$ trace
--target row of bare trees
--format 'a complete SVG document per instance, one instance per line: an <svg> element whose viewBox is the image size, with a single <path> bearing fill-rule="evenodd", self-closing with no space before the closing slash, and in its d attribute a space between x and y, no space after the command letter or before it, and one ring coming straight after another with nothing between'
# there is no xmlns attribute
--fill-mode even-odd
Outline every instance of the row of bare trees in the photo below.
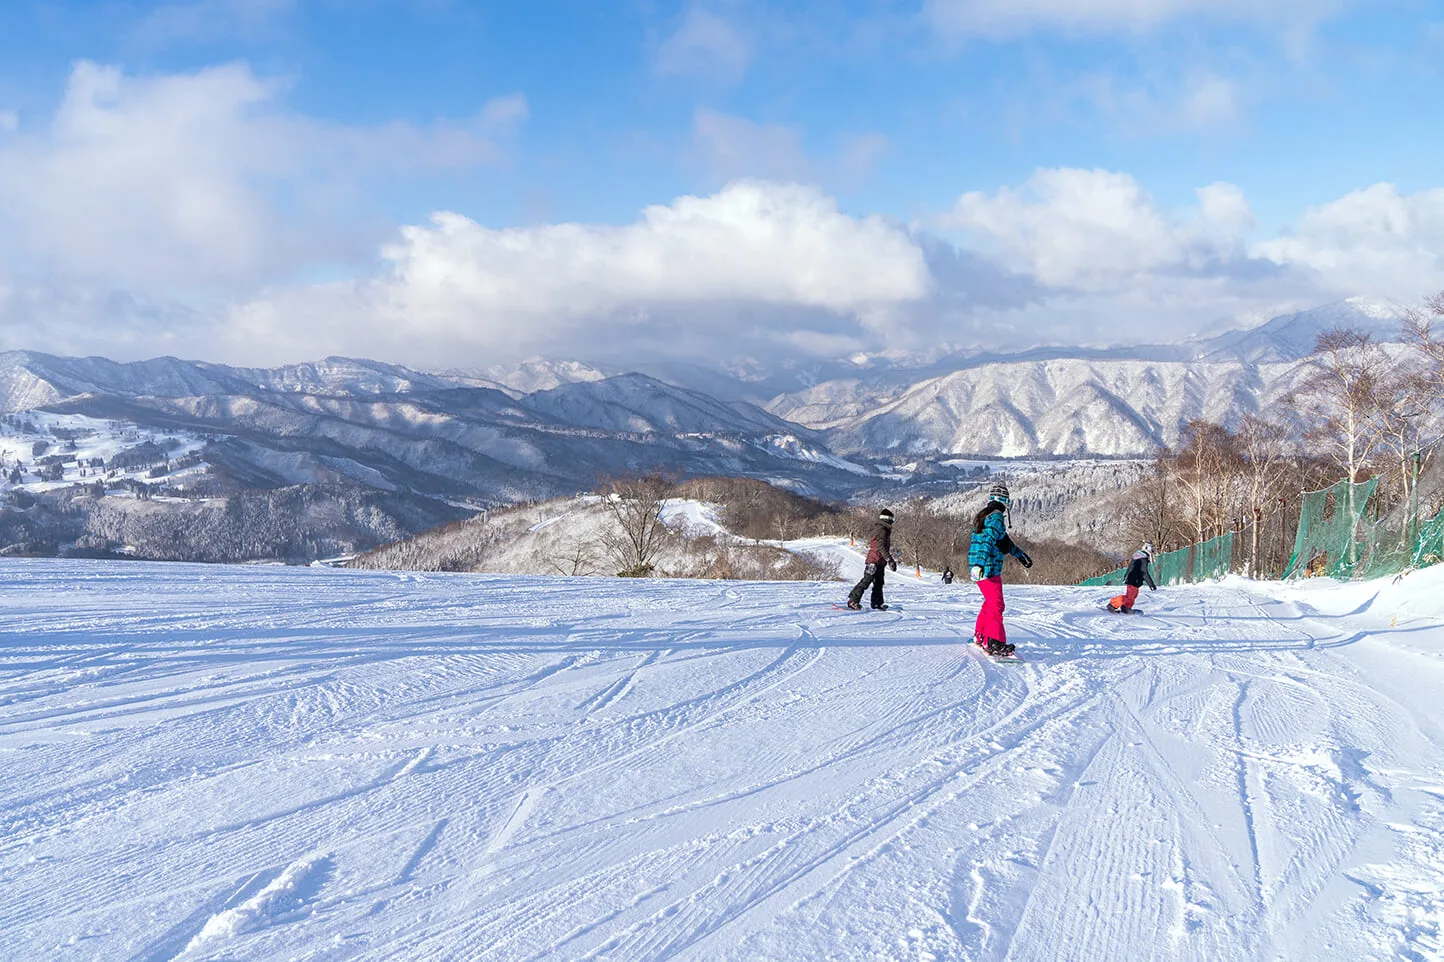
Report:
<svg viewBox="0 0 1444 962"><path fill-rule="evenodd" d="M1416 506L1418 476L1429 464L1444 425L1444 333L1444 292L1405 316L1404 345L1379 343L1368 334L1351 328L1323 331L1292 389L1282 397L1274 418L1247 414L1232 429L1203 419L1188 423L1177 448L1160 453L1149 476L1136 487L1124 528L1130 537L1165 549L1207 540L1231 530L1248 532L1245 563L1251 573L1277 572L1287 558L1290 520L1297 517L1302 494L1343 478L1358 482L1377 475L1380 514L1402 504L1428 515L1440 505ZM1351 515L1362 508L1351 501L1346 506Z"/></svg>
<svg viewBox="0 0 1444 962"><path fill-rule="evenodd" d="M1204 541L1231 531L1248 530L1247 562L1250 573L1279 570L1287 559L1291 518L1296 517L1302 493L1336 480L1335 469L1324 459L1291 448L1285 426L1251 415L1234 430L1200 419L1187 424L1179 448L1159 453L1149 476L1135 486L1124 520L1125 536L1134 543L1152 542L1160 552Z"/></svg>

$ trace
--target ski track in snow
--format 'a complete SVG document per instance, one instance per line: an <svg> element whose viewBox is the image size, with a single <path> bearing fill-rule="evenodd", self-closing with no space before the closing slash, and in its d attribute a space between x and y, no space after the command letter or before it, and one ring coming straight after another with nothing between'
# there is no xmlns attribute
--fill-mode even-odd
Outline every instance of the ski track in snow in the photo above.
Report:
<svg viewBox="0 0 1444 962"><path fill-rule="evenodd" d="M976 590L899 576L887 589L903 609L862 615L830 608L846 586L509 577L32 560L0 563L0 956L28 959L849 959L967 960L1266 959L1444 959L1444 571L1419 572L1397 586L1286 587L1231 581L1148 594L1146 614L1126 619L1099 610L1099 589L1008 587L1010 634L1024 661L996 664L969 645Z"/></svg>

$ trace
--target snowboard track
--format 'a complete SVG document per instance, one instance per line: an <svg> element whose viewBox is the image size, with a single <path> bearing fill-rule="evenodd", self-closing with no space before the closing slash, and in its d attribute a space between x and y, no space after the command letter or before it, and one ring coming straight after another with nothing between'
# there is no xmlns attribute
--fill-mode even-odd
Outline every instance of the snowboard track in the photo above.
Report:
<svg viewBox="0 0 1444 962"><path fill-rule="evenodd" d="M468 577L237 569L219 600L212 568L57 562L13 567L0 586L0 762L17 772L0 790L0 929L45 957L263 957L321 951L362 959L718 958L853 956L991 960L1052 958L1061 944L1077 962L1122 958L1310 958L1318 937L1353 958L1427 957L1436 933L1416 920L1444 899L1428 890L1431 830L1444 822L1444 724L1411 694L1411 676L1444 681L1429 648L1438 620L1383 627L1370 599L1338 615L1240 584L1159 591L1146 618L1124 620L1092 608L1088 590L1009 588L1009 630L1027 660L1000 666L968 643L974 601L929 584L898 584L905 611L864 620L816 605L830 586L500 579L479 594ZM1404 661L1376 658L1384 644L1411 645Z"/></svg>

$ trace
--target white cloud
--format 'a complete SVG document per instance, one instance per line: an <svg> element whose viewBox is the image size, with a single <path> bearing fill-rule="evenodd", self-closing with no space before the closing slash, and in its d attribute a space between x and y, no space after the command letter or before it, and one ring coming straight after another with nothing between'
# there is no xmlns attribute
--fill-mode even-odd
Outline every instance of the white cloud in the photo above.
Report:
<svg viewBox="0 0 1444 962"><path fill-rule="evenodd" d="M1309 210L1290 234L1251 242L1257 223L1242 189L1222 182L1196 190L1197 204L1181 210L1165 209L1128 174L1091 170L1039 170L1022 187L964 194L942 224L965 232L971 244L993 256L1000 263L1051 288L1046 296L996 315L1034 333L1076 339L1097 332L1099 344L1131 336L1157 341L1188 334L1224 317L1267 317L1283 309L1311 306L1346 296L1368 294L1409 301L1444 288L1444 188L1403 195L1393 185L1379 184Z"/></svg>
<svg viewBox="0 0 1444 962"><path fill-rule="evenodd" d="M304 355L334 336L415 357L455 357L457 352L562 353L616 349L631 339L653 341L655 349L707 350L724 356L746 338L799 349L822 335L842 340L884 327L896 312L930 297L932 281L923 251L906 231L877 217L855 218L842 213L831 198L812 187L745 180L706 197L688 196L644 210L636 222L622 226L559 224L530 228L490 229L453 212L436 214L429 225L402 228L400 240L382 252L390 267L374 281L282 292L249 303L232 318L242 341L287 342Z"/></svg>
<svg viewBox="0 0 1444 962"><path fill-rule="evenodd" d="M194 291L216 285L243 284L296 271L313 262L358 254L352 218L365 177L420 168L461 167L497 160L508 134L525 115L525 100L513 95L492 102L474 119L419 128L402 122L373 127L347 127L293 115L280 106L281 85L255 76L245 64L234 64L184 75L135 78L109 67L82 61L73 68L62 102L48 127L0 141L0 248L12 261L53 277L72 275L139 290L174 289Z"/></svg>
<svg viewBox="0 0 1444 962"><path fill-rule="evenodd" d="M403 242L384 251L396 267L396 275L421 301L458 297L483 312L582 316L638 304L681 303L722 299L787 304L849 312L926 295L927 278L920 252L905 232L881 219L848 217L824 193L806 186L751 181L734 183L710 197L681 197L669 205L648 207L635 224L615 228L562 223L538 228L491 230L457 214L437 214L431 226L403 228Z"/></svg>
<svg viewBox="0 0 1444 962"><path fill-rule="evenodd" d="M1039 30L1055 30L1072 33L1097 34L1146 31L1170 21L1192 17L1238 23L1254 23L1291 28L1299 24L1314 23L1334 13L1341 5L1341 0L926 0L925 8L928 19L942 35L957 38L976 36L994 39L1017 37Z"/></svg>
<svg viewBox="0 0 1444 962"><path fill-rule="evenodd" d="M139 21L133 32L137 39L147 44L162 45L229 38L237 36L258 37L274 27L281 19L295 10L298 0L189 0L158 5Z"/></svg>
<svg viewBox="0 0 1444 962"><path fill-rule="evenodd" d="M1003 304L974 311L974 324L985 321L995 329L1019 333L1024 343L1059 342L1104 346L1125 341L1156 343L1182 338L1230 318L1261 318L1334 299L1344 293L1309 272L1259 256L1248 244L1257 224L1244 192L1234 184L1217 183L1195 190L1195 203L1176 210L1162 205L1128 174L1098 170L1054 169L1038 171L1020 187L964 194L940 225L964 232L969 246L988 253L997 263L1047 288L1017 305Z"/></svg>
<svg viewBox="0 0 1444 962"><path fill-rule="evenodd" d="M1237 84L1229 79L1212 74L1207 74L1193 80L1184 95L1181 106L1181 115L1185 126L1192 128L1205 128L1221 126L1235 122L1241 114Z"/></svg>
<svg viewBox="0 0 1444 962"><path fill-rule="evenodd" d="M752 55L751 44L744 34L722 17L694 6L678 29L663 42L657 52L654 69L660 76L685 76L716 80L729 84L739 82L745 75Z"/></svg>
<svg viewBox="0 0 1444 962"><path fill-rule="evenodd" d="M1431 189L1405 196L1393 185L1380 183L1308 211L1292 233L1254 245L1255 255L1284 266L1308 270L1333 291L1384 293L1397 297L1411 298L1444 289L1444 189Z"/></svg>
<svg viewBox="0 0 1444 962"><path fill-rule="evenodd" d="M694 114L693 145L707 167L720 182L749 177L788 180L808 180L810 166L802 144L799 128L778 124L761 123L699 107Z"/></svg>
<svg viewBox="0 0 1444 962"><path fill-rule="evenodd" d="M1139 68L1129 72L1097 72L1064 76L1044 75L1037 96L1046 109L1041 116L1031 116L1029 123L1065 124L1094 127L1101 119L1118 132L1131 137L1156 138L1159 134L1227 131L1245 119L1247 103L1257 94L1258 82L1186 66L1176 69L1171 65L1165 69ZM1017 112L1025 118L1036 113L1036 106L1020 106Z"/></svg>
<svg viewBox="0 0 1444 962"><path fill-rule="evenodd" d="M965 231L984 249L996 253L1007 265L1030 274L1046 285L1103 291L1140 274L1200 269L1208 264L1233 260L1242 256L1242 235L1252 225L1252 215L1240 189L1221 183L1198 191L1199 208L1178 215L1162 208L1130 175L1105 171L1064 168L1039 170L1019 189L1003 188L991 193L971 192L964 194L942 224Z"/></svg>
<svg viewBox="0 0 1444 962"><path fill-rule="evenodd" d="M843 176L850 181L862 180L872 176L882 158L892 150L892 143L885 135L874 133L868 133L851 137L844 144L841 152L840 165Z"/></svg>
<svg viewBox="0 0 1444 962"><path fill-rule="evenodd" d="M876 133L862 133L840 139L833 149L810 152L804 147L802 127L789 124L759 122L705 108L695 110L690 158L719 185L743 178L815 183L832 189L854 187L872 177L881 158L891 150L892 145L886 136Z"/></svg>
<svg viewBox="0 0 1444 962"><path fill-rule="evenodd" d="M18 115L15 111L5 110L0 110L0 133L13 133L17 131L19 127L19 119Z"/></svg>
<svg viewBox="0 0 1444 962"><path fill-rule="evenodd" d="M1218 235L1236 241L1246 236L1256 228L1256 221L1250 205L1242 189L1235 185L1219 182L1196 190L1202 222L1207 225Z"/></svg>

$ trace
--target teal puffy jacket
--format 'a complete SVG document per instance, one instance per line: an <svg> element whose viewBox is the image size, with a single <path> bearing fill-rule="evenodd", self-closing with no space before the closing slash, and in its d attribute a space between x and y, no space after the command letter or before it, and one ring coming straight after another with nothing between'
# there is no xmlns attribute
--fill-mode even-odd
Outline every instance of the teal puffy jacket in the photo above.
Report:
<svg viewBox="0 0 1444 962"><path fill-rule="evenodd" d="M987 514L981 531L976 531L972 536L969 549L969 567L981 567L983 578L997 577L1002 573L1005 553L1021 558L1025 555L1012 541L1006 530L1003 509L999 507Z"/></svg>

